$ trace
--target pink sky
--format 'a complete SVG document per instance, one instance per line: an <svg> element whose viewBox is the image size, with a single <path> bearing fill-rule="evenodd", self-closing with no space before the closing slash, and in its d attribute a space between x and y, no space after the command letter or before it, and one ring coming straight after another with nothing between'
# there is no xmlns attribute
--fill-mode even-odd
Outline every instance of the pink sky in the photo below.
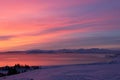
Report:
<svg viewBox="0 0 120 80"><path fill-rule="evenodd" d="M120 38L119 33L120 35L120 15L119 17L120 12L119 7L120 9L120 1L118 0L112 1L114 0L18 0L3 0L1 1L0 2L0 11L1 9L0 18L0 50L16 50L37 49L51 49L72 48L91 48L95 47L100 48L120 48L120 41L119 43Z"/></svg>

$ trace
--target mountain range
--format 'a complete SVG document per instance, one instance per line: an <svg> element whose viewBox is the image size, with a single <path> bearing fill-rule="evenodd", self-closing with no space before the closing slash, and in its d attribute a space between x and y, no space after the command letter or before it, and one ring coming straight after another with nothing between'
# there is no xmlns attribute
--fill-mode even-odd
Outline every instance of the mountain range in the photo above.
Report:
<svg viewBox="0 0 120 80"><path fill-rule="evenodd" d="M94 48L90 48L92 49L65 49L51 50L45 50L35 49L31 50L19 51L7 51L3 53L116 53L119 54L120 52L120 50L116 50L104 49ZM0 52L2 53L4 52Z"/></svg>

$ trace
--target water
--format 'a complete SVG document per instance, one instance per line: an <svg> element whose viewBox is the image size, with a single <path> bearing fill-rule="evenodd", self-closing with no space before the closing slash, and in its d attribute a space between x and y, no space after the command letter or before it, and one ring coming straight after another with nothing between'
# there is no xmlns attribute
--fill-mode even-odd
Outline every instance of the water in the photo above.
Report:
<svg viewBox="0 0 120 80"><path fill-rule="evenodd" d="M102 54L62 54L64 53L60 54L30 54L22 53L18 54L20 53L9 54L3 53L4 54L0 54L0 66L4 66L8 65L11 66L15 64L20 64L25 65L25 64L33 66L31 65L36 65L40 66L39 65L43 66L56 65L62 65L77 64L86 64L90 63L103 62L108 61L109 60L104 57L106 55Z"/></svg>

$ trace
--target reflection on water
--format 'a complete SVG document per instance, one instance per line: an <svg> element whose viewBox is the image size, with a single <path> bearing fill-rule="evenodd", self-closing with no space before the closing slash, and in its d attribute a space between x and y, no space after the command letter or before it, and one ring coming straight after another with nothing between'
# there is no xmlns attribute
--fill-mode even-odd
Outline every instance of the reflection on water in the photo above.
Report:
<svg viewBox="0 0 120 80"><path fill-rule="evenodd" d="M4 66L8 65L11 66L15 64L20 64L25 65L23 64L32 65L47 65L45 66L50 65L61 65L76 64L84 64L98 62L100 62L109 61L103 57L105 55L103 54L27 54L23 53L19 54L15 53L17 54L13 53L15 54L9 54L3 53L5 54L0 54L0 66Z"/></svg>

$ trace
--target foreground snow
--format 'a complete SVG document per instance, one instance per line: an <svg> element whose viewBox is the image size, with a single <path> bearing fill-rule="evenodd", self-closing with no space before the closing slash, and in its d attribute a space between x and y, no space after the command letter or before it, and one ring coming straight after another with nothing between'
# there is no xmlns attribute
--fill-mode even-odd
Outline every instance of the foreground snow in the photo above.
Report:
<svg viewBox="0 0 120 80"><path fill-rule="evenodd" d="M119 61L116 63L114 63L108 64L109 63L103 64L99 64L83 65L77 65L65 66L55 67L51 68L53 67L46 69L37 70L33 71L24 73L16 75L4 77L0 78L0 80L120 80L120 66L119 59L120 59L120 58L116 59L117 60Z"/></svg>

